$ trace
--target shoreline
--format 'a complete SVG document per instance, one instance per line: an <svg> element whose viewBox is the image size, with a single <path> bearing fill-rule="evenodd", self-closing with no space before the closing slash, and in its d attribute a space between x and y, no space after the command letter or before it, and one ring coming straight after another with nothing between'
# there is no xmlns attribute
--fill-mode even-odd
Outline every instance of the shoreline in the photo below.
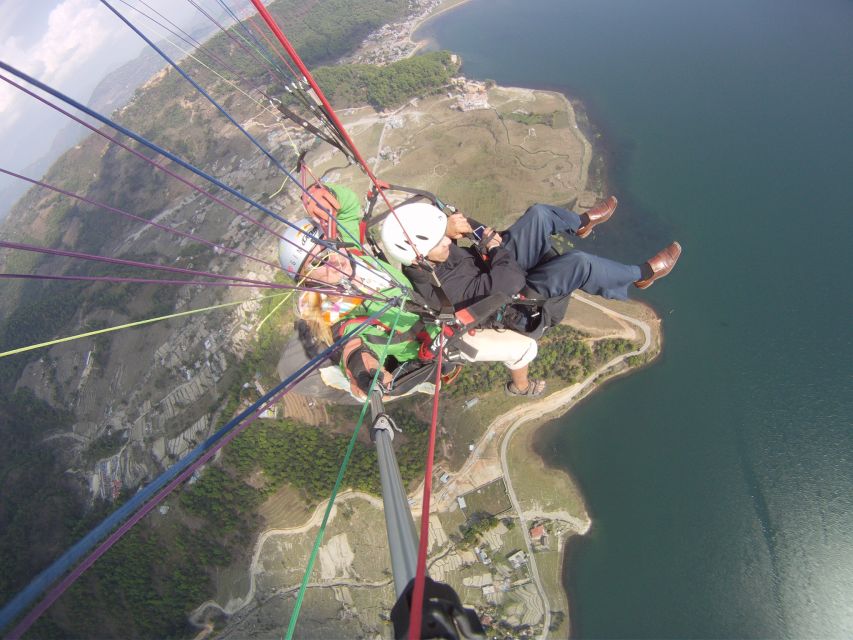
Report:
<svg viewBox="0 0 853 640"><path fill-rule="evenodd" d="M428 14L420 18L413 26L411 31L408 36L409 42L415 47L406 57L410 57L418 53L426 45L426 40L417 40L413 37L416 31L433 19L440 15L458 7L471 1L471 0L447 0L441 4L439 9Z"/></svg>
<svg viewBox="0 0 853 640"><path fill-rule="evenodd" d="M520 405L490 422L474 450L454 475L461 476L472 471L477 475L476 465L497 462L497 475L505 477L508 494L513 492L513 480L519 481L519 470L510 466L507 453L521 451L522 456L538 464L539 474L547 474L550 468L566 475L565 486L570 487L580 496L583 516L579 518L564 509L571 509L576 513L576 502L569 501L566 508L552 502L548 509L529 508L529 496L511 497L530 560L530 573L535 582L544 606L543 637L548 637L552 610L565 612L565 626L559 625L559 629L569 634L572 628L571 609L572 599L566 584L564 567L572 537L587 534L592 526L586 503L569 469L549 467L533 446L543 427L552 421L563 418L576 404L602 387L607 381L646 366L659 352L660 343L659 316L647 305L633 300L635 313L627 316L576 294L575 299L598 309L612 318L612 314L622 317L635 328L635 339L641 340L640 331L646 336L639 349L617 356L599 367L581 382L562 387L544 398ZM588 192L592 162L596 149L580 125L572 98L563 91L525 87L505 87L498 85L499 90L549 93L557 97L569 115L572 134L583 147L580 163L581 175L578 196L592 197ZM529 536L527 522L541 517L558 525L561 530L555 536L557 548L547 553L549 567L547 587L543 586ZM434 18L471 0L450 0L412 24L408 39L415 47L407 56L414 55L424 47L428 40L414 41L415 31ZM276 535L309 526L312 517L303 524L285 529L270 529L262 531L256 540L252 564L256 565L258 555L268 539ZM423 485L421 483L409 496L414 518L419 518ZM250 567L250 594L230 604L241 609L251 602L255 567ZM481 459L489 440L496 435L492 444L500 453L490 460ZM623 364L631 356L651 353L652 357L632 366ZM443 499L437 493L430 513L438 512ZM579 201L578 206L585 209L593 202ZM512 438L524 426L523 438ZM654 330L647 323L652 317L656 320ZM556 552L556 577L554 573L554 552ZM214 602L206 602L207 606L218 607ZM197 614L203 611L203 606L197 610Z"/></svg>
<svg viewBox="0 0 853 640"><path fill-rule="evenodd" d="M545 424L567 414L578 402L589 396L607 381L633 371L636 367L629 366L620 370L613 370L631 357L646 354L655 344L652 329L648 323L614 311L608 310L639 328L645 336L645 341L637 350L619 355L597 369L582 381L560 390L538 402L531 412L518 418L500 439L500 459L510 499L519 517L521 531L528 549L531 571L543 597L545 616L542 638L546 638L549 630L551 610L546 591L541 585L532 544L524 517L524 511L512 488L512 474L507 458L507 451L516 432L526 425L534 427L527 436L533 439ZM565 553L569 540L577 535L585 535L593 525L584 500L584 510L587 515L587 527L571 535L559 536L559 568L561 581L560 590L567 605L566 617L570 637L571 633L571 597L563 583ZM574 298L601 310L607 308L584 297L572 295ZM548 463L533 449L532 442L527 452L534 454L546 469ZM560 402L555 413L551 405L555 402ZM485 437L491 432L494 425L490 425Z"/></svg>

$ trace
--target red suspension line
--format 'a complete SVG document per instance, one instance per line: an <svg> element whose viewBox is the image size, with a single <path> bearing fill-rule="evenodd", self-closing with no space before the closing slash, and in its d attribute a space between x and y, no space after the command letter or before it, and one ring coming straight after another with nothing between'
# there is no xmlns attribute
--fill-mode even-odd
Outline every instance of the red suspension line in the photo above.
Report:
<svg viewBox="0 0 853 640"><path fill-rule="evenodd" d="M378 182L359 152L331 105L294 48L283 33L274 19L260 0L251 0L256 9L292 59L327 111L334 124L373 183Z"/></svg>
<svg viewBox="0 0 853 640"><path fill-rule="evenodd" d="M437 367L426 463L425 467L424 486L422 502L421 527L416 572L411 604L409 635L409 640L419 640L421 636L422 616L426 570L426 563L429 527L429 516L438 413L438 409L442 378L442 358L445 340L444 341L443 324L439 348L436 360Z"/></svg>
<svg viewBox="0 0 853 640"><path fill-rule="evenodd" d="M419 262L424 259L420 253L397 216L394 208L381 188L377 179L358 150L327 98L294 48L279 27L275 20L260 0L250 0L257 10L299 69L305 79L311 87L326 110L333 123L356 158L361 167L369 178L402 229L407 241L413 249Z"/></svg>

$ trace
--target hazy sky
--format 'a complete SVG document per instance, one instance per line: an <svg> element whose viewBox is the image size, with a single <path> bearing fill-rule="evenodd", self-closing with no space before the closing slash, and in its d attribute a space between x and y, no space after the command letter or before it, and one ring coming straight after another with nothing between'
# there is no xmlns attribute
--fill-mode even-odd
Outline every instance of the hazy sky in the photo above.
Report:
<svg viewBox="0 0 853 640"><path fill-rule="evenodd" d="M93 89L106 74L139 55L146 44L98 0L0 0L0 59L83 102L87 102ZM57 133L70 121L5 83L0 83L0 166L13 170L22 169L45 154ZM144 0L182 27L199 13L187 2L179 0ZM158 41L165 34L119 0L110 3ZM126 0L131 4L146 8L136 0Z"/></svg>

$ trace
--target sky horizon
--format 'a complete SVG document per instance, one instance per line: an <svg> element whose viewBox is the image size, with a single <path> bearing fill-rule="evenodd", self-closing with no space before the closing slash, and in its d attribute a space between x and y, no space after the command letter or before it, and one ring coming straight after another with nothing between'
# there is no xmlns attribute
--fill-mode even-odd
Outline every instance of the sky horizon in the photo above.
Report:
<svg viewBox="0 0 853 640"><path fill-rule="evenodd" d="M138 57L148 46L99 0L33 0L26 4L13 0L0 0L0 60L34 77L84 104L88 102L94 89L110 73ZM58 135L71 123L83 131L82 127L4 82L0 83L0 167L23 173L31 165L49 154ZM177 3L166 0L120 0L111 4L156 42L164 38L177 39L162 28L146 19L131 7L137 7L151 15L154 9L185 30L199 22L200 12L189 3ZM0 193L17 183L17 179L0 176ZM223 12L222 7L208 0L206 9L215 15ZM4 218L13 203L0 203L0 219ZM178 57L182 55L178 49L169 46L167 54Z"/></svg>

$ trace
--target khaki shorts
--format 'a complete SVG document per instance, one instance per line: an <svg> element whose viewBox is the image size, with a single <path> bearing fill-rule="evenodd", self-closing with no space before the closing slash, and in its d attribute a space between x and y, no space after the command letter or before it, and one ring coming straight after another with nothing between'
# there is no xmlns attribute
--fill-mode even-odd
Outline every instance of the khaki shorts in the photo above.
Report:
<svg viewBox="0 0 853 640"><path fill-rule="evenodd" d="M501 362L510 370L520 369L534 360L537 354L537 342L530 337L508 330L499 331L494 329L478 329L462 338L464 343L477 351L476 356L470 357L463 352L461 357L468 362Z"/></svg>

